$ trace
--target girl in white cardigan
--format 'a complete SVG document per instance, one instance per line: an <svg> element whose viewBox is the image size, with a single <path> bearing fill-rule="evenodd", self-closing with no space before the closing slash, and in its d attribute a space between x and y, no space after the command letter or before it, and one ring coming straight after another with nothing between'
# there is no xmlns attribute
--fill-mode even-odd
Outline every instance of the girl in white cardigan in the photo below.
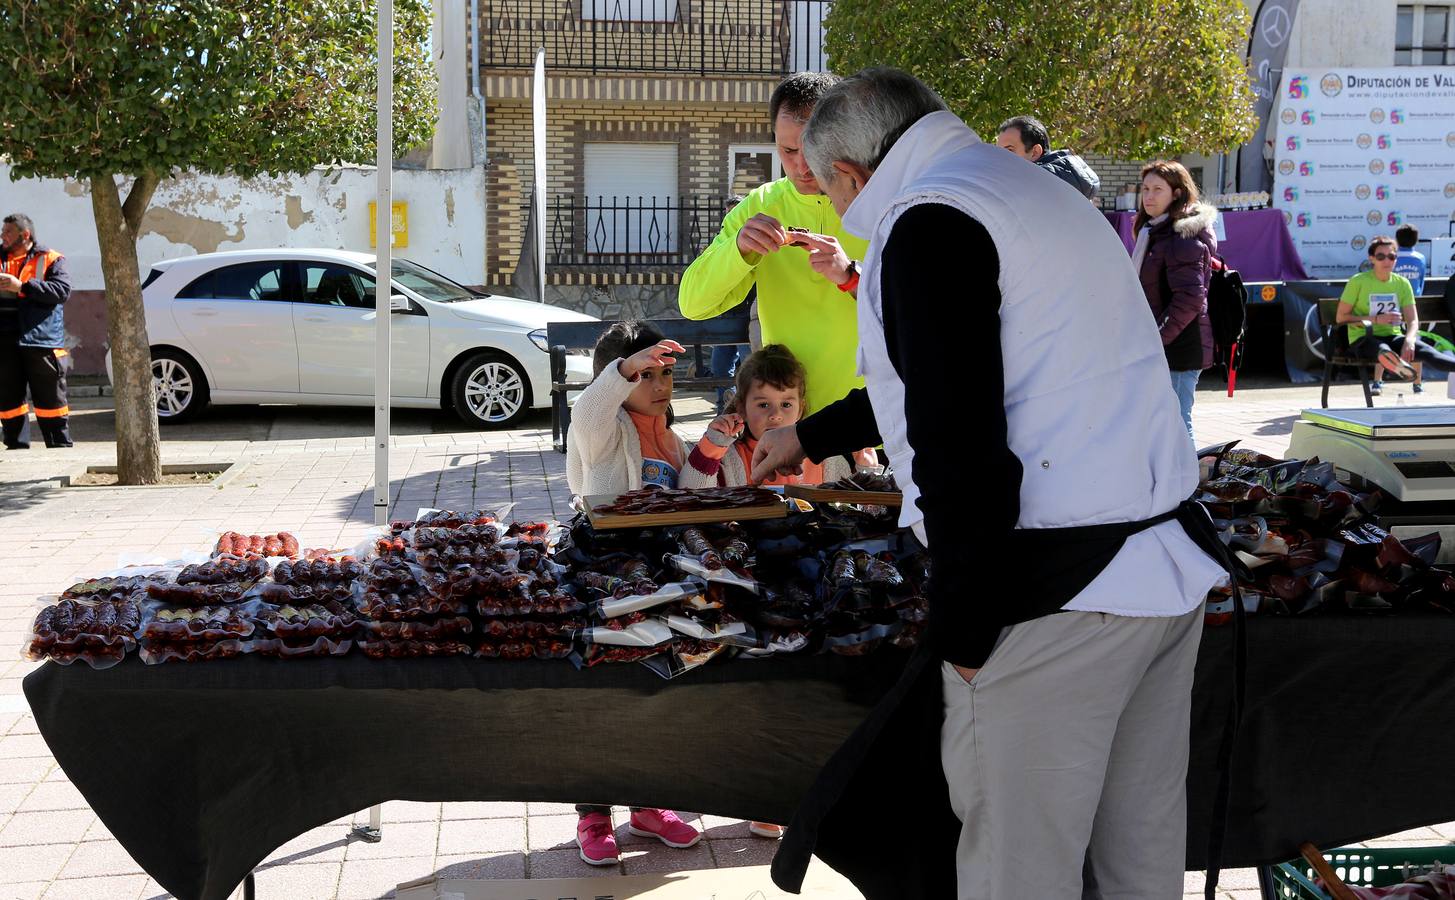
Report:
<svg viewBox="0 0 1455 900"><path fill-rule="evenodd" d="M615 323L599 340L593 352L594 379L574 404L568 447L567 478L573 494L616 496L649 483L675 488L687 457L687 447L666 423L672 395L672 371L676 353L686 352L680 344L667 340L646 322ZM590 865L609 866L620 861L609 806L578 804L577 844L580 858ZM630 812L629 829L635 835L653 837L673 848L693 847L700 839L700 832L668 809L634 808Z"/></svg>
<svg viewBox="0 0 1455 900"><path fill-rule="evenodd" d="M618 495L650 483L675 488L689 450L666 422L672 396L673 354L686 352L680 344L666 339L653 327L643 322L615 323L599 340L593 352L594 379L573 404L567 459L567 479L572 493L583 496Z"/></svg>

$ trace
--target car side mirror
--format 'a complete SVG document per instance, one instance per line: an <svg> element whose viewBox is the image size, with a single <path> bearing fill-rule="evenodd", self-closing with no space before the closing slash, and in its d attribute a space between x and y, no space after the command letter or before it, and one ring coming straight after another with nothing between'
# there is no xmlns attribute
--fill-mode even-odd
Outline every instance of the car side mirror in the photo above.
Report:
<svg viewBox="0 0 1455 900"><path fill-rule="evenodd" d="M390 307L392 313L409 312L413 309L411 303L407 296L403 294L396 293L391 296L390 301Z"/></svg>

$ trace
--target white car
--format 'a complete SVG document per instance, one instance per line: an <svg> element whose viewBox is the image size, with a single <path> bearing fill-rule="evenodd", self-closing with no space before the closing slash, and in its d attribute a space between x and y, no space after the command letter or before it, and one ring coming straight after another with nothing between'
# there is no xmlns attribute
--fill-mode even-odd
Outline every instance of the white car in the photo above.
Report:
<svg viewBox="0 0 1455 900"><path fill-rule="evenodd" d="M210 253L155 263L142 286L160 422L179 423L199 414L209 404L279 403L356 406L373 405L375 326L373 254L325 249L272 249ZM391 403L406 408L453 408L466 423L493 428L512 426L532 409L550 405L550 369L545 327L551 321L593 321L591 316L544 304L478 293L414 262L393 260ZM567 357L567 381L590 381L590 357L574 354Z"/></svg>

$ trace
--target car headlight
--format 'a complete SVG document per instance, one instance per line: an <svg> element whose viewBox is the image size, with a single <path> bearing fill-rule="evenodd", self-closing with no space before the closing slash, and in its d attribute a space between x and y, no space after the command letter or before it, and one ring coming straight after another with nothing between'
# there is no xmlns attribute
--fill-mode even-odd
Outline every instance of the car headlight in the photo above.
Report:
<svg viewBox="0 0 1455 900"><path fill-rule="evenodd" d="M549 352L549 345L547 339L547 332L543 329L538 329L528 333L528 337L538 348L544 352Z"/></svg>

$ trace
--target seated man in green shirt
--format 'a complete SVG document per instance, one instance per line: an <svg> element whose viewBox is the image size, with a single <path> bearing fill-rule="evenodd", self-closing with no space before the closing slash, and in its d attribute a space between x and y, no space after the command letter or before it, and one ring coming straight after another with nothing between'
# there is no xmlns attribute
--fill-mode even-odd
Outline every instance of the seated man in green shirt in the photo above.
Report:
<svg viewBox="0 0 1455 900"><path fill-rule="evenodd" d="M1390 372L1406 380L1415 374L1409 363L1417 360L1441 371L1455 371L1455 356L1438 350L1419 339L1419 320L1412 286L1407 279L1393 272L1397 257L1396 241L1387 235L1372 238L1368 250L1373 269L1352 276L1342 293L1336 319L1337 324L1347 326L1351 354L1366 359L1377 360ZM1370 386L1373 393L1381 391L1377 380Z"/></svg>
<svg viewBox="0 0 1455 900"><path fill-rule="evenodd" d="M719 235L685 272L679 289L679 308L684 317L695 320L710 319L742 303L755 285L762 343L785 345L803 365L807 373L806 408L820 410L864 384L856 374L858 337L857 314L854 292L867 242L847 233L802 157L800 137L818 99L838 80L834 75L806 72L789 76L773 91L769 110L776 146L786 176L755 189L725 216Z"/></svg>

